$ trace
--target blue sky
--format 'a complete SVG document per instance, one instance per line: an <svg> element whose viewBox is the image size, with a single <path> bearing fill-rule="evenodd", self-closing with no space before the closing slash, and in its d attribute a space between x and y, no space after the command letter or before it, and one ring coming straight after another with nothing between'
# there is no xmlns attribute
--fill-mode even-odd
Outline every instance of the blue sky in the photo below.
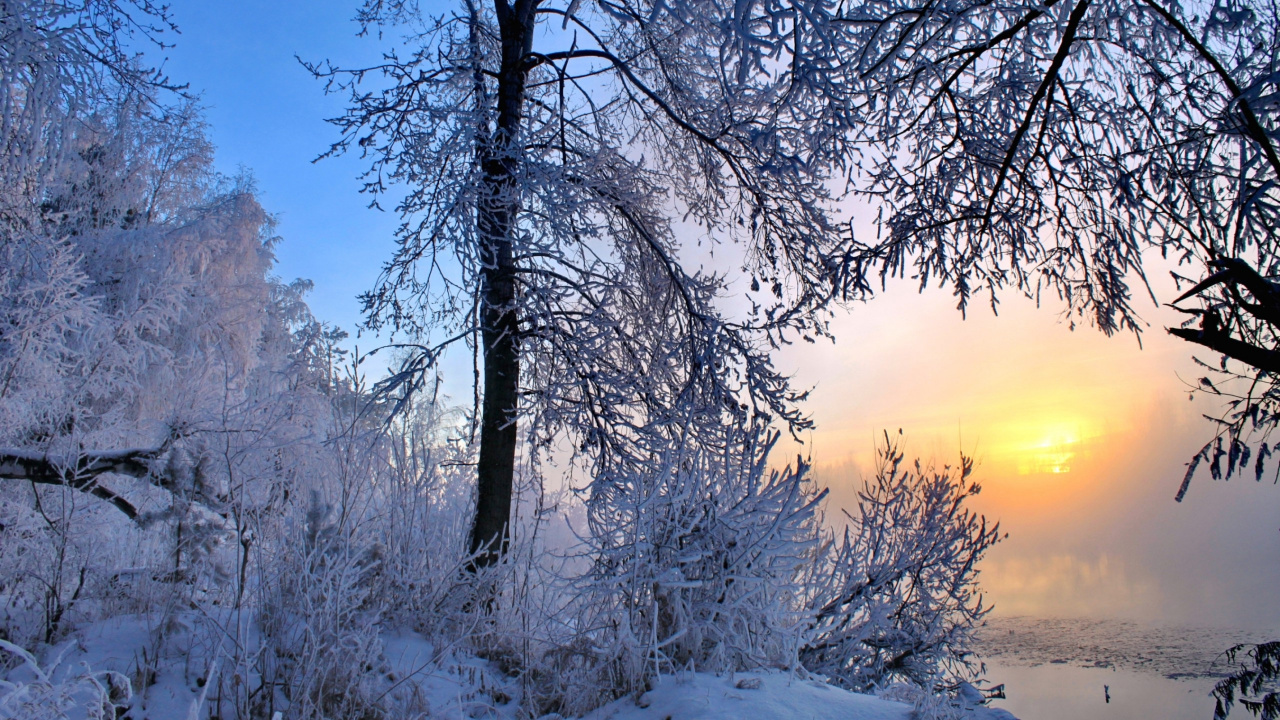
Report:
<svg viewBox="0 0 1280 720"><path fill-rule="evenodd" d="M243 166L257 179L262 203L279 221L278 232L285 240L277 247L277 273L288 281L298 276L314 280L317 289L308 300L317 317L352 331L360 316L356 295L372 286L382 262L391 256L396 214L367 209L369 197L359 194L358 175L366 165L354 155L312 163L338 135L323 119L342 113L346 97L324 95L322 83L311 77L294 56L353 64L377 59L381 44L374 38L356 38L354 2L278 2L175 0L170 7L181 32L176 47L166 52L165 70L175 82L189 83L191 91L202 96L217 152L215 160L220 171L233 175Z"/></svg>

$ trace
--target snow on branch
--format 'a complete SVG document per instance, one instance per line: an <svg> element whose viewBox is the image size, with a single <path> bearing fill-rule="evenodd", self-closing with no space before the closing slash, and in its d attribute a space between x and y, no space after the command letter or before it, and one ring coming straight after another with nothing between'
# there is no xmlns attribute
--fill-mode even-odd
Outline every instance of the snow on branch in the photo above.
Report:
<svg viewBox="0 0 1280 720"><path fill-rule="evenodd" d="M0 479L24 480L37 484L64 486L83 491L109 502L132 520L139 521L139 511L132 503L97 481L100 476L106 474L120 474L142 479L151 475L150 461L157 459L167 448L163 447L150 449L136 449L99 453L87 453L70 457L28 452L12 449L0 449Z"/></svg>
<svg viewBox="0 0 1280 720"><path fill-rule="evenodd" d="M25 481L40 485L61 486L84 492L107 501L135 522L146 525L147 519L132 502L99 482L104 475L120 475L142 480L157 488L172 493L182 492L186 483L179 477L191 474L181 460L176 462L170 451L178 435L171 435L159 446L108 451L88 451L62 454L36 452L11 448L0 448L0 479ZM194 485L196 499L212 512L222 501L218 494L196 478ZM168 454L170 461L162 468L157 467L158 461Z"/></svg>

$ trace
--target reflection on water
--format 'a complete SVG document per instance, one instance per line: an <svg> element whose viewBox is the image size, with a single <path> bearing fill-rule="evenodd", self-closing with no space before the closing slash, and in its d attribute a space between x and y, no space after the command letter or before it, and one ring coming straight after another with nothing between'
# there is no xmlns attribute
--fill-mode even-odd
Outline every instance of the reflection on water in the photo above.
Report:
<svg viewBox="0 0 1280 720"><path fill-rule="evenodd" d="M984 559L981 582L983 588L995 601L999 611L1008 615L1102 615L1121 613L1139 617L1164 604L1161 584L1149 569L1123 556L1116 556L1103 552L1093 556L1050 552L1020 556L1004 551L1017 549L997 546L991 557Z"/></svg>
<svg viewBox="0 0 1280 720"><path fill-rule="evenodd" d="M1033 667L1002 664L998 661L988 664L988 677L1006 684L1006 699L993 701L992 706L1007 710L1021 720L1211 720L1215 703L1209 695L1214 680L1205 678L1174 680L1148 673L1113 668L1081 667L1064 664L1044 664Z"/></svg>
<svg viewBox="0 0 1280 720"><path fill-rule="evenodd" d="M1078 720L1082 718L1104 718L1110 720L1209 720L1215 707L1209 693L1217 680L1228 670L1220 653L1231 645L1269 640L1279 636L1276 632L1182 627L1158 627L1117 620L1019 618L991 618L979 634L978 651L987 666L986 677L993 683L1005 683L1007 699L993 702L1023 720Z"/></svg>

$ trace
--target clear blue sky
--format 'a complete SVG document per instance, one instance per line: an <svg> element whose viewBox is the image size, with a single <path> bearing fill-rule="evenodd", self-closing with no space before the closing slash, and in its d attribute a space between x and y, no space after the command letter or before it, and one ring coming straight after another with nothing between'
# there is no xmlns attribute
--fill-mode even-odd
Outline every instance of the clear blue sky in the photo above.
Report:
<svg viewBox="0 0 1280 720"><path fill-rule="evenodd" d="M180 30L176 47L166 52L165 70L175 82L190 84L191 91L202 96L216 149L217 169L232 175L244 166L257 178L264 207L279 218L278 275L287 280L303 276L317 283L309 303L318 317L352 331L360 316L356 295L372 286L382 262L391 256L396 214L367 209L369 197L359 194L358 174L367 166L354 155L312 163L338 135L323 119L342 113L345 96L324 96L322 83L309 75L294 56L352 64L376 60L382 46L376 38L356 38L355 3L350 0L265 2L242 0L175 0L170 7ZM363 351L374 344L367 340L359 343Z"/></svg>

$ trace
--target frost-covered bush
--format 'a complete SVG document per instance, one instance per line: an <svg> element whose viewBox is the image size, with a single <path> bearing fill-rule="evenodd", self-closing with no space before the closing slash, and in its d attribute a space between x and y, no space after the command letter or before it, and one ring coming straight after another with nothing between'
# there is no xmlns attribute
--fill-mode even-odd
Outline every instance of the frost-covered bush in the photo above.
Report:
<svg viewBox="0 0 1280 720"><path fill-rule="evenodd" d="M120 673L111 671L95 671L86 666L77 669L61 668L62 657L55 658L44 667L28 652L8 642L0 640L0 650L20 662L27 676L18 680L0 679L0 716L9 720L44 720L57 717L67 717L67 713L76 711L87 720L115 720L118 715L117 709L123 706L132 698L133 692L129 679Z"/></svg>
<svg viewBox="0 0 1280 720"><path fill-rule="evenodd" d="M471 578L465 573L469 557L466 541L474 498L474 448L458 436L459 425L465 418L442 402L422 398L387 426L378 446L372 491L364 533L382 547L382 571L378 578L378 594L386 600L388 618L395 624L408 626L433 638L460 619L456 616L466 605Z"/></svg>
<svg viewBox="0 0 1280 720"><path fill-rule="evenodd" d="M963 667L973 629L987 613L977 586L977 562L1000 537L999 529L965 507L966 500L981 490L971 479L972 461L963 457L959 468L944 467L940 472L916 462L905 466L900 444L885 435L885 445L880 449L875 477L865 481L856 515L848 515L849 523L838 541L831 544L803 578L804 592L810 596L813 628L800 657L806 668L850 689L865 691L898 678L926 687Z"/></svg>
<svg viewBox="0 0 1280 720"><path fill-rule="evenodd" d="M1000 535L965 504L979 489L970 479L971 462L937 472L918 463L908 467L896 442L883 447L876 476L866 481L858 508L841 534L821 523L826 493L807 480L804 460L785 470L769 469L768 456L778 436L766 425L735 418L713 424L691 413L687 423L633 436L630 448L651 450L642 460L603 467L585 493L585 516L573 559L588 562L586 571L554 578L562 598L562 625L543 624L539 655L526 656L526 706L533 712L581 713L623 694L644 692L652 677L690 669L725 673L771 666L815 673L849 689L869 691L897 682L925 706L951 707L955 698L946 689L965 677L969 633L986 613L976 583L976 563Z"/></svg>
<svg viewBox="0 0 1280 720"><path fill-rule="evenodd" d="M590 563L588 572L570 582L572 627L569 640L546 655L547 686L539 689L546 709L578 713L622 694L643 691L648 678L684 669L731 671L762 667L794 667L805 629L805 616L794 583L819 550L817 507L821 497L805 478L807 467L803 462L784 470L769 470L767 457L778 436L763 423L732 416L699 423L691 416L684 425L665 428L635 445L650 451L641 461L618 464L593 479L586 502L586 527L579 550Z"/></svg>
<svg viewBox="0 0 1280 720"><path fill-rule="evenodd" d="M248 582L253 537L271 537L270 523L301 476L315 469L313 449L325 439L324 399L303 349L303 337L315 322L296 299L297 290L271 278L273 228L249 181L216 175L202 117L194 104L166 93L139 63L128 36L167 27L166 10L150 3L108 0L69 4L34 0L14 0L0 14L6 40L0 54L0 272L0 546L0 635L26 646L54 640L70 626L112 614L241 602Z"/></svg>
<svg viewBox="0 0 1280 720"><path fill-rule="evenodd" d="M350 524L315 492L292 531L285 536L272 563L261 621L267 647L263 675L272 688L279 686L287 718L360 718L372 712L374 672L381 649L378 630L382 605L373 593L373 576L380 571L381 547L364 541Z"/></svg>
<svg viewBox="0 0 1280 720"><path fill-rule="evenodd" d="M474 579L466 573L466 518L473 491L465 472L470 460L466 446L450 440L455 416L432 403L419 402L386 426L371 417L357 379L332 398L329 441L313 449L321 459L307 476L289 482L290 498L278 506L279 522L260 525L249 560L253 577L245 603L255 609L262 649L254 655L252 674L262 678L262 689L239 689L239 715L280 710L285 718L382 717L397 694L391 691L381 634L391 630L413 630L442 644L466 640L455 628ZM330 377L334 388L342 383Z"/></svg>

